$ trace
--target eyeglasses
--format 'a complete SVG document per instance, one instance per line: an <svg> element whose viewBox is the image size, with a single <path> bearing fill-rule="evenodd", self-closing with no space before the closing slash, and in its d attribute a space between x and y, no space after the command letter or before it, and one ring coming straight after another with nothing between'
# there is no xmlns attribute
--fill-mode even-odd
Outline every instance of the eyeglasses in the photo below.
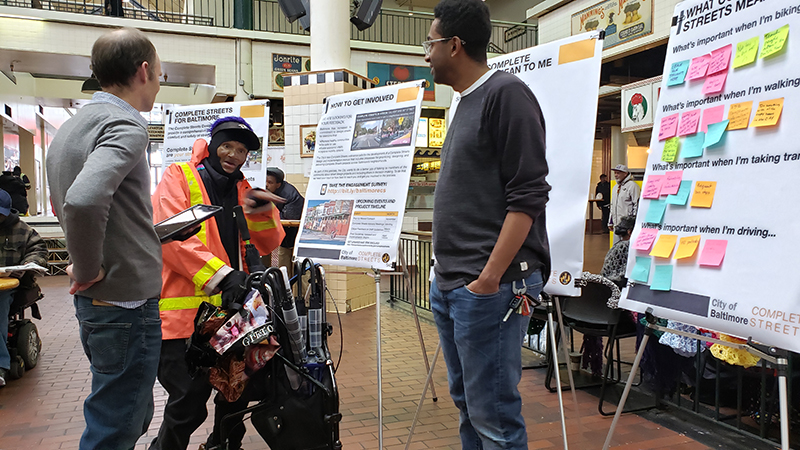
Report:
<svg viewBox="0 0 800 450"><path fill-rule="evenodd" d="M433 43L438 42L444 42L456 38L456 36L451 36L453 37L448 37L430 40L424 41L421 44L424 50L426 56L429 56ZM466 43L463 39L459 39L463 47Z"/></svg>

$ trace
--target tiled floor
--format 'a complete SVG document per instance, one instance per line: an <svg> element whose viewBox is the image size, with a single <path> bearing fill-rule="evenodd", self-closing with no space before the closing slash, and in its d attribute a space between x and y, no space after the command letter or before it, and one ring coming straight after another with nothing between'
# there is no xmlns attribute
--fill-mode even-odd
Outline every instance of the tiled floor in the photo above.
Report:
<svg viewBox="0 0 800 450"><path fill-rule="evenodd" d="M41 279L45 297L40 303L43 319L37 322L43 341L43 352L39 366L0 390L0 450L76 448L83 428L82 401L90 390L90 377L87 363L80 344L71 300L66 293L67 279L62 276ZM375 307L341 316L344 341L341 364L337 377L340 388L342 420L341 433L344 449L378 449L375 321ZM382 310L384 444L387 449L403 449L426 375L412 318L408 313L383 305ZM544 370L525 370L520 387L523 394L523 410L528 426L530 449L552 449L563 448L557 396L543 389ZM457 433L457 412L447 393L445 369L440 359L434 377L439 402L426 401L416 431L411 448L459 448ZM704 449L708 447L635 415L623 415L612 445L618 449ZM568 438L572 448L600 449L612 421L596 413L596 398L578 390L578 410L567 396ZM156 414L148 433L139 440L136 450L144 450L159 426L165 398L164 390L156 385ZM421 325L431 359L438 343L435 327L424 319ZM249 429L244 445L244 449L263 449L267 447L256 433ZM209 419L193 436L190 450L206 439L211 427ZM330 341L333 354L339 354L339 323L334 323L336 331Z"/></svg>

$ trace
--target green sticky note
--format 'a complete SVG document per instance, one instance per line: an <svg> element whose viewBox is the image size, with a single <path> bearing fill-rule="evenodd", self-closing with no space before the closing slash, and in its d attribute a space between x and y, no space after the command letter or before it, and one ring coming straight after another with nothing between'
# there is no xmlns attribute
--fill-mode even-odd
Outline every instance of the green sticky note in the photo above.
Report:
<svg viewBox="0 0 800 450"><path fill-rule="evenodd" d="M632 281L637 281L643 283L647 283L649 279L649 275L650 269L651 258L647 257L643 257L637 256L635 265L632 270L631 277Z"/></svg>
<svg viewBox="0 0 800 450"><path fill-rule="evenodd" d="M741 67L752 63L755 61L758 51L760 40L760 35L755 37L741 42L739 42L736 47L736 52L733 63L733 68Z"/></svg>
<svg viewBox="0 0 800 450"><path fill-rule="evenodd" d="M764 44L761 51L760 58L765 58L780 52L783 48L788 36L789 30L789 23L780 28L764 35Z"/></svg>
<svg viewBox="0 0 800 450"><path fill-rule="evenodd" d="M687 136L682 144L681 155L682 158L689 158L702 157L703 153L705 138L705 133L701 131L693 135Z"/></svg>
<svg viewBox="0 0 800 450"><path fill-rule="evenodd" d="M673 265L656 265L655 267L653 279L652 283L650 287L651 290L666 291L670 291L673 272Z"/></svg>
<svg viewBox="0 0 800 450"><path fill-rule="evenodd" d="M724 135L728 126L729 120L725 120L720 122L708 125L708 132L706 133L705 140L703 146L705 148L718 144Z"/></svg>
<svg viewBox="0 0 800 450"><path fill-rule="evenodd" d="M677 157L679 146L679 138L676 136L666 140L662 153L662 161L669 162L675 162Z"/></svg>
<svg viewBox="0 0 800 450"><path fill-rule="evenodd" d="M667 204L680 205L686 205L692 188L692 180L682 180L677 194L667 196L666 201Z"/></svg>
<svg viewBox="0 0 800 450"><path fill-rule="evenodd" d="M652 223L661 223L665 212L667 203L665 198L658 200L651 200L648 211L645 218L645 222Z"/></svg>

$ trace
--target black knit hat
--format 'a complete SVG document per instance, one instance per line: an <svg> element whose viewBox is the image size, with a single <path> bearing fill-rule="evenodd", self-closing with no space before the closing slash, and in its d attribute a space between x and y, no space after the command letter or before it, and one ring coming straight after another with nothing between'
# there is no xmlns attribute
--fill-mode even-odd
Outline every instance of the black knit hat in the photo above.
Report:
<svg viewBox="0 0 800 450"><path fill-rule="evenodd" d="M239 142L252 151L260 149L261 145L258 137L244 119L233 116L218 119L212 126L211 131L211 142L217 144L215 147L224 142L233 141Z"/></svg>

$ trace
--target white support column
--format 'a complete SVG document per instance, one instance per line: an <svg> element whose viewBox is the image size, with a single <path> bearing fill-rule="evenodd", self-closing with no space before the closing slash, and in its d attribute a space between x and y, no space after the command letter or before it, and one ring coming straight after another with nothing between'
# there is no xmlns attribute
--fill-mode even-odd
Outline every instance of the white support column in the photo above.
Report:
<svg viewBox="0 0 800 450"><path fill-rule="evenodd" d="M235 101L245 101L250 100L249 95L253 93L252 47L252 41L248 39L240 39L236 39L236 65L237 83L236 94L234 98ZM239 80L244 80L244 86L239 85Z"/></svg>
<svg viewBox="0 0 800 450"><path fill-rule="evenodd" d="M346 0L310 0L311 50L311 70L315 71L346 68L350 68L350 34L352 25L349 21L350 13L350 2Z"/></svg>
<svg viewBox="0 0 800 450"><path fill-rule="evenodd" d="M620 127L611 127L611 166L612 168L619 164L627 165L627 135L623 134Z"/></svg>

